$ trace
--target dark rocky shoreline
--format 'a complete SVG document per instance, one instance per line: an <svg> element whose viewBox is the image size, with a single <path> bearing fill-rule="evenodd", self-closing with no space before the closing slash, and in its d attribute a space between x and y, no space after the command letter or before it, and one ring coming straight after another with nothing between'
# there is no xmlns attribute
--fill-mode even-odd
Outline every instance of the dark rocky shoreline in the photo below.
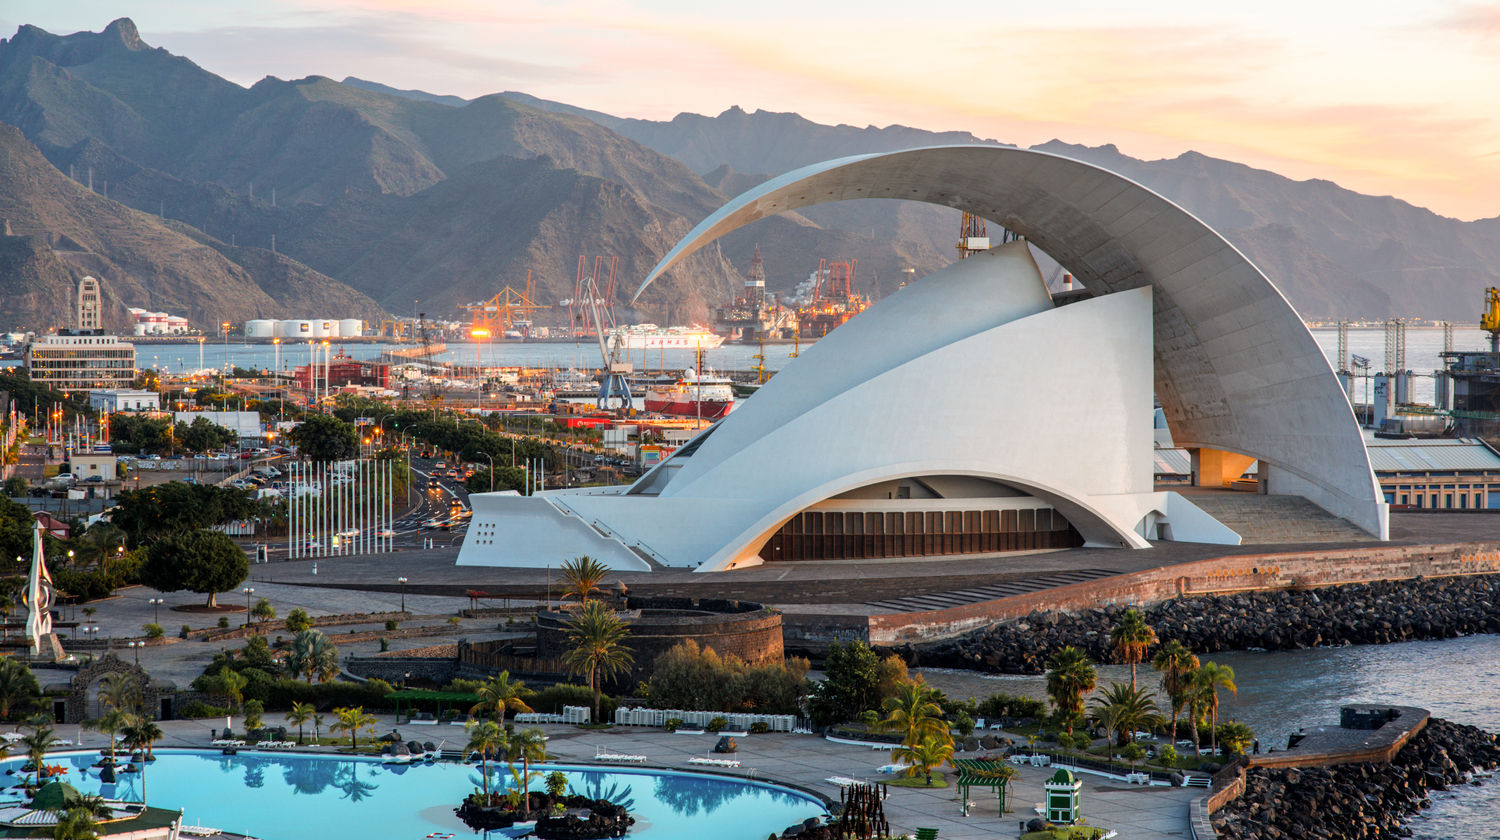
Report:
<svg viewBox="0 0 1500 840"><path fill-rule="evenodd" d="M1500 747L1495 736L1476 728L1434 718L1400 750L1390 763L1361 763L1322 768L1284 769L1252 768L1246 772L1246 792L1212 816L1219 837L1229 840L1301 840L1305 838L1355 838L1381 840L1411 836L1404 820L1428 804L1428 792L1464 783L1474 770L1493 770L1500 762Z"/></svg>
<svg viewBox="0 0 1500 840"><path fill-rule="evenodd" d="M1381 644L1500 632L1500 575L1378 582L1325 588L1179 598L1141 610L1161 641L1176 639L1198 654L1247 649L1285 650L1349 644ZM914 666L944 667L996 673L1043 674L1047 658L1066 644L1079 647L1098 662L1112 661L1107 634L1125 608L1116 606L1069 613L1034 613L1019 622L987 628L956 639L890 648Z"/></svg>

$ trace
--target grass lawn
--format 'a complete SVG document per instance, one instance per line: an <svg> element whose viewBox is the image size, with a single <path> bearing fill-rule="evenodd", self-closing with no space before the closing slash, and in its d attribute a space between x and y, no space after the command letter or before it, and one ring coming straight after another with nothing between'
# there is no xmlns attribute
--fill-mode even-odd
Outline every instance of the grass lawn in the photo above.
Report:
<svg viewBox="0 0 1500 840"><path fill-rule="evenodd" d="M915 776L911 777L903 776L898 777L887 783L893 787L898 787L932 789L942 789L948 786L946 775L940 771L934 770L932 774L932 785L927 785L923 776Z"/></svg>

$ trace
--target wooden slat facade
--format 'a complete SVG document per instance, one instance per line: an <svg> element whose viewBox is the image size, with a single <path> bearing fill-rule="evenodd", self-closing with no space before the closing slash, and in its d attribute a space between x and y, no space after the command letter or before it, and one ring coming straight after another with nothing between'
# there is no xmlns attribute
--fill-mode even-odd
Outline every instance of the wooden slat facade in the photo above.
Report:
<svg viewBox="0 0 1500 840"><path fill-rule="evenodd" d="M1082 536L1061 515L1049 508L1014 510L876 512L806 511L790 519L766 544L760 554L766 561L893 558L1000 552L1082 546Z"/></svg>

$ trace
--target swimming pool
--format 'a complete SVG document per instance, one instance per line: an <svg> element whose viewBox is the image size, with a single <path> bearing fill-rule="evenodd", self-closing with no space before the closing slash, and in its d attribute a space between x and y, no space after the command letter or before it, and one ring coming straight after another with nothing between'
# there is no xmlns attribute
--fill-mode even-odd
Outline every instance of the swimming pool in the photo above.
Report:
<svg viewBox="0 0 1500 840"><path fill-rule="evenodd" d="M146 772L146 789L151 806L184 809L184 822L246 833L263 840L385 840L420 840L435 832L474 835L452 812L463 797L482 785L477 764L386 765L375 759L284 753L242 753L229 757L213 751L158 749ZM576 793L625 804L637 822L627 836L641 840L686 840L710 836L727 840L762 840L794 823L825 813L822 803L809 795L762 783L698 774L638 769L543 765L543 771L562 770ZM66 780L83 792L127 800L140 799L140 775L122 774L118 783L102 786L92 765L98 752L50 756L48 763L68 766ZM491 788L510 778L504 765L491 765ZM24 758L0 764L6 770L18 769Z"/></svg>

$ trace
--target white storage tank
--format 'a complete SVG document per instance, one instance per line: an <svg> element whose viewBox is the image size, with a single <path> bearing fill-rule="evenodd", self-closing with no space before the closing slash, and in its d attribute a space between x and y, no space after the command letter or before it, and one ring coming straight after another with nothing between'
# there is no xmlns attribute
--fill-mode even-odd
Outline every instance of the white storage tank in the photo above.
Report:
<svg viewBox="0 0 1500 840"><path fill-rule="evenodd" d="M315 338L320 338L336 337L336 326L337 322L323 319L315 319L311 322L311 336Z"/></svg>
<svg viewBox="0 0 1500 840"><path fill-rule="evenodd" d="M258 319L247 321L244 326L244 335L248 338L273 338L276 334L277 321L268 319Z"/></svg>
<svg viewBox="0 0 1500 840"><path fill-rule="evenodd" d="M338 335L344 338L361 337L363 333L363 321L359 319L341 319L338 323Z"/></svg>
<svg viewBox="0 0 1500 840"><path fill-rule="evenodd" d="M278 325L278 333L282 338L297 339L306 339L312 337L312 321L301 319L288 319L281 321Z"/></svg>

